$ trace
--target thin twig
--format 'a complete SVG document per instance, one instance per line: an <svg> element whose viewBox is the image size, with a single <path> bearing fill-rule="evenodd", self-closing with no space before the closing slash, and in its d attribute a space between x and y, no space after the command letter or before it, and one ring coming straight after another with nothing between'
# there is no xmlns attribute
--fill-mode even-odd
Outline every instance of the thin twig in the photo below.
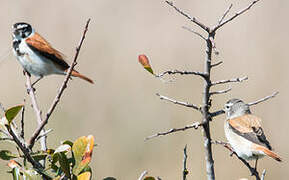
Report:
<svg viewBox="0 0 289 180"><path fill-rule="evenodd" d="M227 93L232 90L231 86L230 88L223 90L218 91L210 92L210 95L214 95L223 94Z"/></svg>
<svg viewBox="0 0 289 180"><path fill-rule="evenodd" d="M265 97L253 102L247 104L250 106L252 106L260 103L275 97L279 92L274 92L273 94ZM225 113L225 111L223 110L220 110L210 113L210 116L213 117L218 116Z"/></svg>
<svg viewBox="0 0 289 180"><path fill-rule="evenodd" d="M266 169L264 169L261 176L261 180L264 180L266 173Z"/></svg>
<svg viewBox="0 0 289 180"><path fill-rule="evenodd" d="M33 86L32 88L31 78L30 74L26 72L24 74L26 77L26 84L27 92L29 95L31 100L32 106L32 107L34 110L36 117L38 125L39 127L43 121L41 113L41 111L38 106L37 100L35 94ZM40 140L41 148L41 150L45 151L47 150L46 137L47 136L43 136ZM43 128L38 132L45 133L45 129ZM29 147L31 150L33 146ZM41 163L44 165L44 162Z"/></svg>
<svg viewBox="0 0 289 180"><path fill-rule="evenodd" d="M253 5L259 1L261 0L253 0L255 1L251 2L248 6L241 10L231 17L219 24L215 26L212 30L212 32L214 32L220 28L227 23L231 21L240 15L244 13L250 9Z"/></svg>
<svg viewBox="0 0 289 180"><path fill-rule="evenodd" d="M230 79L226 80L222 80L214 82L211 83L212 86L222 84L231 83L238 82L236 83L242 82L249 79L248 78L246 75L245 77Z"/></svg>
<svg viewBox="0 0 289 180"><path fill-rule="evenodd" d="M42 137L47 135L48 134L54 130L51 129L49 129L45 131L46 132L42 134L37 137L35 141L37 141L42 138Z"/></svg>
<svg viewBox="0 0 289 180"><path fill-rule="evenodd" d="M146 138L145 137L145 141L149 140L156 137L163 136L173 133L181 131L186 131L186 130L194 128L195 129L199 129L197 128L203 125L203 123L197 122L194 123L181 128L173 128L168 131L164 132L160 132L156 134L150 136Z"/></svg>
<svg viewBox="0 0 289 180"><path fill-rule="evenodd" d="M188 27L184 26L182 26L183 29L188 30L188 31L193 33L200 37L202 39L206 41L206 39L203 35L196 31L195 31L192 29Z"/></svg>
<svg viewBox="0 0 289 180"><path fill-rule="evenodd" d="M156 93L157 97L158 95L161 100L165 100L171 102L175 104L180 105L187 107L192 108L198 111L201 111L201 108L194 104L190 104L186 102L183 102L175 100L165 96L161 95L158 93Z"/></svg>
<svg viewBox="0 0 289 180"><path fill-rule="evenodd" d="M214 145L215 144L217 144L221 145L227 149L231 152L231 155L236 155L237 158L242 161L242 162L250 171L251 175L255 176L256 178L256 180L261 180L258 172L255 168L251 167L249 163L244 159L238 156L236 152L231 148L229 144L221 141L215 141Z"/></svg>
<svg viewBox="0 0 289 180"><path fill-rule="evenodd" d="M204 73L196 71L186 71L172 70L168 70L170 71L166 71L155 76L158 77L162 77L167 74L169 75L173 74L174 76L174 74L185 75L195 75L200 76L204 78L207 76L204 74Z"/></svg>
<svg viewBox="0 0 289 180"><path fill-rule="evenodd" d="M258 104L267 100L273 98L280 93L278 92L274 92L273 94L265 97L256 101L249 103L247 104L250 106Z"/></svg>
<svg viewBox="0 0 289 180"><path fill-rule="evenodd" d="M145 172L144 170L140 176L139 176L138 180L143 180L147 173L148 173L145 169Z"/></svg>
<svg viewBox="0 0 289 180"><path fill-rule="evenodd" d="M188 179L186 177L189 172L188 173L187 166L187 145L185 145L184 152L183 167L183 180L184 180Z"/></svg>
<svg viewBox="0 0 289 180"><path fill-rule="evenodd" d="M76 65L76 61L78 57L81 47L85 38L86 34L87 33L90 20L91 19L88 19L80 41L78 47L77 45L76 51L73 62L71 64L68 70L64 80L54 100L47 113L46 114L45 118L37 128L34 132L32 136L29 141L29 148L32 148L34 145L36 139L39 135L41 131L48 122L49 118L56 107L63 93L67 86L67 84L71 76L72 71L75 65Z"/></svg>
<svg viewBox="0 0 289 180"><path fill-rule="evenodd" d="M24 139L24 122L25 108L25 100L24 98L24 103L21 114L21 128L20 137Z"/></svg>
<svg viewBox="0 0 289 180"><path fill-rule="evenodd" d="M214 64L211 64L211 67L215 67L223 63L223 61L220 61Z"/></svg>
<svg viewBox="0 0 289 180"><path fill-rule="evenodd" d="M233 4L230 4L230 5L226 10L220 19L219 18L218 24L221 24L226 16L229 12L233 6Z"/></svg>
<svg viewBox="0 0 289 180"><path fill-rule="evenodd" d="M48 179L52 179L52 178L48 176L44 173L44 169L42 165L38 162L34 160L30 154L30 150L22 143L14 132L12 128L8 125L6 125L6 127L9 133L12 137L14 141L21 150L23 153L25 157L32 165L37 172L42 175L46 178Z"/></svg>
<svg viewBox="0 0 289 180"><path fill-rule="evenodd" d="M199 21L194 17L192 17L188 14L183 11L174 5L173 2L169 1L166 0L165 2L172 7L179 13L188 19L192 22L194 23L203 29L208 32L210 32L210 31L209 27L208 27Z"/></svg>

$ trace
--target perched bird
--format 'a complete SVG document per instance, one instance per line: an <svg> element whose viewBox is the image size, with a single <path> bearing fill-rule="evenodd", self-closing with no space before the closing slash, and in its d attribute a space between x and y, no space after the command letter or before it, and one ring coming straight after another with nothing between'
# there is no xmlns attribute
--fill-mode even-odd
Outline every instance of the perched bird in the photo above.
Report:
<svg viewBox="0 0 289 180"><path fill-rule="evenodd" d="M229 143L238 156L246 160L256 160L255 167L257 169L257 163L258 159L266 155L278 161L281 161L281 158L277 154L272 151L272 147L267 139L261 126L261 119L258 117L253 115L249 109L249 105L245 104L242 100L236 99L230 99L225 105L224 110L226 114L227 118L224 125L225 133L227 139Z"/></svg>
<svg viewBox="0 0 289 180"><path fill-rule="evenodd" d="M24 69L28 73L38 77L39 78L37 81L46 76L52 74L56 74L65 75L68 70L70 66L65 61L62 54L51 46L48 42L33 29L28 23L21 22L13 25L13 52L17 59ZM91 83L93 83L93 81L87 77L74 70L72 72L72 76L78 77Z"/></svg>

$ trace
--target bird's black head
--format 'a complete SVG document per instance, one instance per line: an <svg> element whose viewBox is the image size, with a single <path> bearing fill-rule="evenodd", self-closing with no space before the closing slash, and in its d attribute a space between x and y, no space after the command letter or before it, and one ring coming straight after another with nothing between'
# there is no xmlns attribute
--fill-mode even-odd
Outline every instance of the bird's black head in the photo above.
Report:
<svg viewBox="0 0 289 180"><path fill-rule="evenodd" d="M33 30L30 24L22 22L18 22L20 23L16 23L12 26L13 30L13 34L14 38L19 39L26 38L31 35L31 34L33 31Z"/></svg>

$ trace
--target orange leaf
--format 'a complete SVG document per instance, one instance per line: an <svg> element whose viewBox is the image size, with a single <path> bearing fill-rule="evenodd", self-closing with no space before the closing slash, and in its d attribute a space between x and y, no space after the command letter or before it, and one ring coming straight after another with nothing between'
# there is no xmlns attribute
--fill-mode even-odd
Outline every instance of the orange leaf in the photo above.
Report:
<svg viewBox="0 0 289 180"><path fill-rule="evenodd" d="M20 167L20 165L17 161L13 160L10 160L8 164L8 167L12 168L12 169L16 167Z"/></svg>

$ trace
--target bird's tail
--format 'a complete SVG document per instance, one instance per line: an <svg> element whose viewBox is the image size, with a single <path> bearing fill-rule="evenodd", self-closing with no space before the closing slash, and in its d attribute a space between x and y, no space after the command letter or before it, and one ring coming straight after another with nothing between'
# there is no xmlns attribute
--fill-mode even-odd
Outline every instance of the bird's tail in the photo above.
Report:
<svg viewBox="0 0 289 180"><path fill-rule="evenodd" d="M89 78L85 76L74 70L73 70L71 74L72 76L81 78L81 79L85 80L90 83L93 84L94 84L93 80L92 80Z"/></svg>
<svg viewBox="0 0 289 180"><path fill-rule="evenodd" d="M281 157L277 155L277 154L270 150L262 146L258 146L257 148L256 146L256 150L262 151L263 152L267 155L276 160L280 162L282 161Z"/></svg>

